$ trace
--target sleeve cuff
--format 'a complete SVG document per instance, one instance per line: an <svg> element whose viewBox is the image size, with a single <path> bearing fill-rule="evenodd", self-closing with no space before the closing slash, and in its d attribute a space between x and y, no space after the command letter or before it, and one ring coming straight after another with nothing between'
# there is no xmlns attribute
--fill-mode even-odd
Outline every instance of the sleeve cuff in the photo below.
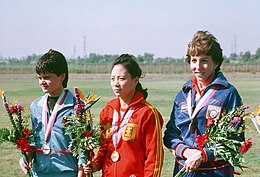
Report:
<svg viewBox="0 0 260 177"><path fill-rule="evenodd" d="M203 162L211 161L214 160L214 155L211 151L210 149L206 148L202 149L201 150L203 158Z"/></svg>
<svg viewBox="0 0 260 177"><path fill-rule="evenodd" d="M183 156L184 152L188 147L188 146L182 144L178 144L175 149L175 155L184 159L186 158Z"/></svg>
<svg viewBox="0 0 260 177"><path fill-rule="evenodd" d="M102 169L100 164L99 163L95 158L92 162L96 164L98 167L97 171L101 170Z"/></svg>
<svg viewBox="0 0 260 177"><path fill-rule="evenodd" d="M208 161L208 157L206 151L203 149L200 150L203 158L202 162L204 163Z"/></svg>

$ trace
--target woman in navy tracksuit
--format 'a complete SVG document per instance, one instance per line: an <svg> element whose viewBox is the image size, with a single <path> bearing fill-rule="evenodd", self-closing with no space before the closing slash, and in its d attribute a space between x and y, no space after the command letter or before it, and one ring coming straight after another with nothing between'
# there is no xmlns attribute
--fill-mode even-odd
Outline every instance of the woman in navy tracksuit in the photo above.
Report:
<svg viewBox="0 0 260 177"><path fill-rule="evenodd" d="M208 176L213 177L218 176L220 177L233 176L234 168L227 162L216 159L211 151L207 148L199 149L198 145L195 139L197 135L202 135L205 131L205 126L207 122L207 118L219 118L224 111L228 112L241 105L242 101L235 87L230 84L220 70L220 67L223 61L222 50L217 40L213 35L206 31L197 31L193 37L192 41L188 46L187 56L186 60L190 65L191 70L194 76L191 80L184 84L182 90L177 95L175 99L170 119L166 126L164 137L164 143L167 148L171 150L176 157L174 172L175 176L183 167L190 173L186 173L185 176ZM234 137L237 139L243 141L244 139L244 133L242 132L239 137Z"/></svg>

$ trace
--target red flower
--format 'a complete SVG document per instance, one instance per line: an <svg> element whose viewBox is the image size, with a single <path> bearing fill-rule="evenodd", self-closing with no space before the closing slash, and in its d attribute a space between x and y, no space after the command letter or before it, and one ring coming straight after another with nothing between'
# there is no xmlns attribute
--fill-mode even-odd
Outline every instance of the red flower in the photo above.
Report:
<svg viewBox="0 0 260 177"><path fill-rule="evenodd" d="M207 122L206 127L209 127L213 125L214 123L214 118L207 118Z"/></svg>
<svg viewBox="0 0 260 177"><path fill-rule="evenodd" d="M87 131L82 135L85 137L92 137L92 132L91 131Z"/></svg>
<svg viewBox="0 0 260 177"><path fill-rule="evenodd" d="M16 106L11 106L9 109L11 114L17 113L17 106L15 105Z"/></svg>
<svg viewBox="0 0 260 177"><path fill-rule="evenodd" d="M203 134L202 136L198 135L195 140L198 144L198 146L201 150L203 148L206 141L208 140L209 134Z"/></svg>
<svg viewBox="0 0 260 177"><path fill-rule="evenodd" d="M31 152L31 146L28 144L26 144L21 148L23 152Z"/></svg>
<svg viewBox="0 0 260 177"><path fill-rule="evenodd" d="M27 140L31 134L32 136L32 132L27 128L23 127L22 130L22 132L25 136Z"/></svg>
<svg viewBox="0 0 260 177"><path fill-rule="evenodd" d="M242 154L246 153L249 149L249 147L250 149L252 145L252 141L250 138L248 139L244 142L242 144L240 148L240 150Z"/></svg>
<svg viewBox="0 0 260 177"><path fill-rule="evenodd" d="M20 105L16 105L9 107L9 110L11 114L18 114L18 108L21 110L23 110L23 107Z"/></svg>
<svg viewBox="0 0 260 177"><path fill-rule="evenodd" d="M21 145L28 144L28 140L25 138L20 138L16 141L18 145Z"/></svg>
<svg viewBox="0 0 260 177"><path fill-rule="evenodd" d="M23 147L24 147L28 144L28 140L25 138L18 138L20 139L16 140L17 144L16 148L19 149L19 148L23 149Z"/></svg>
<svg viewBox="0 0 260 177"><path fill-rule="evenodd" d="M19 149L20 149L24 152L29 152L33 151L33 147L30 146L27 139L25 138L20 138L16 141L17 143L17 144L16 148Z"/></svg>

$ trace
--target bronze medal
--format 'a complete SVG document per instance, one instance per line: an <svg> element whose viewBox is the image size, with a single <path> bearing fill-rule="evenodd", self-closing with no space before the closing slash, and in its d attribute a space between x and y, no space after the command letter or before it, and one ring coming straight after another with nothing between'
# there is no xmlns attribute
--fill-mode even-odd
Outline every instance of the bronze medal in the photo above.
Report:
<svg viewBox="0 0 260 177"><path fill-rule="evenodd" d="M113 162L117 162L119 160L119 156L120 157L118 152L117 151L113 151L113 153L111 155L111 159Z"/></svg>
<svg viewBox="0 0 260 177"><path fill-rule="evenodd" d="M42 148L42 152L45 156L46 155L50 154L51 150L49 146L48 145L44 145Z"/></svg>

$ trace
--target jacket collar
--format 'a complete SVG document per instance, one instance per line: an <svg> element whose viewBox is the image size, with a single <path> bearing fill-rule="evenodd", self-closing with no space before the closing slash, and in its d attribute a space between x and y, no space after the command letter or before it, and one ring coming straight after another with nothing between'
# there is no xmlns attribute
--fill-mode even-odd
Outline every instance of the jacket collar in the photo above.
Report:
<svg viewBox="0 0 260 177"><path fill-rule="evenodd" d="M137 90L129 105L128 106L127 110L132 106L137 104L143 101L144 99L144 97L142 93L138 91ZM116 98L112 100L108 102L107 101L107 105L112 107L119 112L120 108L120 102L119 98Z"/></svg>
<svg viewBox="0 0 260 177"><path fill-rule="evenodd" d="M208 90L211 86L216 85L222 86L227 88L228 86L229 88L229 84L226 78L223 74L222 72L218 72L218 73L214 80L207 86L205 90ZM193 80L191 78L189 81L184 84L182 89L184 92L188 92L189 90L193 88L193 84L195 84L191 81Z"/></svg>
<svg viewBox="0 0 260 177"><path fill-rule="evenodd" d="M65 107L73 106L75 101L75 99L73 95L70 90L66 88L64 89L67 93L65 94L67 94L63 103L60 108L61 109ZM44 103L44 101L48 96L48 94L46 94L42 96L37 104L38 107L43 107Z"/></svg>

